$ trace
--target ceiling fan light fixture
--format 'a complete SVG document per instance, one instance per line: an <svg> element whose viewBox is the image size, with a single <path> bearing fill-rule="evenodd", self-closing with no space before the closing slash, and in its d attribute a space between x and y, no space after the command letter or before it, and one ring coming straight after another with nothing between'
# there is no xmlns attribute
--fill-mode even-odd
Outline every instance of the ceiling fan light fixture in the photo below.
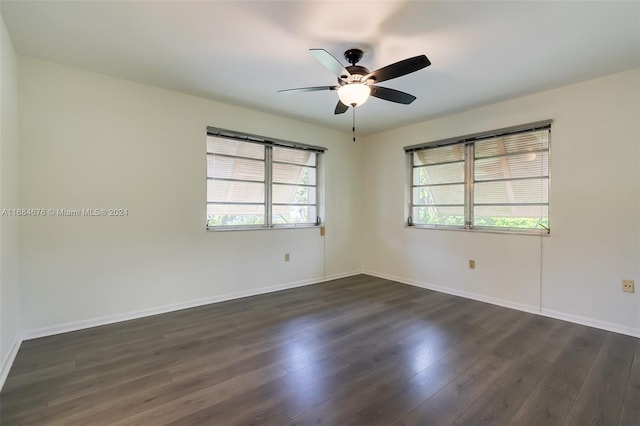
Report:
<svg viewBox="0 0 640 426"><path fill-rule="evenodd" d="M359 106L365 103L370 96L371 90L368 85L364 84L354 83L356 84L348 84L341 86L338 90L338 96L341 102L345 105L355 107Z"/></svg>

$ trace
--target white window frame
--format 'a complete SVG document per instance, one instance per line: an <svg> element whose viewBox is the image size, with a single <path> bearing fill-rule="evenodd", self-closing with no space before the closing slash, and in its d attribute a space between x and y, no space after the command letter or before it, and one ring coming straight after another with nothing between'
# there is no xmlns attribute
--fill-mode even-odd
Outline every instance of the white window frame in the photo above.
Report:
<svg viewBox="0 0 640 426"><path fill-rule="evenodd" d="M481 205L474 205L474 190L475 178L474 167L477 160L474 155L474 151L476 142L503 136L536 131L549 130L548 148L544 151L548 153L547 176L540 175L541 178L547 178L548 185L547 194L549 194L551 185L551 120L537 122L442 140L404 147L406 162L405 209L406 227L416 228L506 233L536 235L550 235L550 218L546 217L548 225L538 223L539 229L528 228L487 226L474 225L474 208ZM458 205L464 208L464 225L423 224L414 222L412 217L414 205L414 188L425 185L414 185L414 156L414 152L451 145L464 145L464 160L457 162L464 162L464 182L454 184L464 184L464 204ZM548 216L550 216L549 198L544 202L530 204L547 207Z"/></svg>
<svg viewBox="0 0 640 426"><path fill-rule="evenodd" d="M323 155L327 148L255 135L207 126L207 143L210 136L218 138L235 140L243 142L249 142L263 145L265 149L265 155L264 159L265 169L264 183L265 187L264 208L265 213L264 224L238 225L209 225L208 219L205 219L206 230L211 231L249 230L307 228L323 226L324 204L324 178ZM273 205L280 205L273 202L273 164L294 164L292 163L273 161L273 147L311 151L315 153L315 166L303 166L315 169L315 185L307 185L301 184L296 186L303 186L314 187L316 191L315 204L305 204L305 206L315 206L316 214L315 222L301 223L273 223ZM217 203L209 200L205 197L206 206ZM217 155L207 149L206 157ZM206 175L207 181L217 179L208 175L208 169ZM237 158L243 158L228 155L228 157ZM205 216L207 215L205 207Z"/></svg>

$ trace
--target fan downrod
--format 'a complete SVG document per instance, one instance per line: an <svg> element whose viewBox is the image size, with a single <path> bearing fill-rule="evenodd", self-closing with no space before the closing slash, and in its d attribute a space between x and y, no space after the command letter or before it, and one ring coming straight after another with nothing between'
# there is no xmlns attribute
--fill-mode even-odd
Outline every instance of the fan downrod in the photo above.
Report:
<svg viewBox="0 0 640 426"><path fill-rule="evenodd" d="M350 49L346 51L345 50L344 56L347 61L348 62L352 65L355 66L361 59L363 55L363 51L359 49Z"/></svg>

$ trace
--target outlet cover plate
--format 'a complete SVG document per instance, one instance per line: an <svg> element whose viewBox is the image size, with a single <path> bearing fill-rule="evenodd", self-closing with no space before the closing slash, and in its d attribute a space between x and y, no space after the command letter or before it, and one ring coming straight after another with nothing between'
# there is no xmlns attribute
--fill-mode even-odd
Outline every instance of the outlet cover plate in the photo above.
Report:
<svg viewBox="0 0 640 426"><path fill-rule="evenodd" d="M633 293L634 293L635 289L634 282L633 280L624 279L622 283L622 288L624 292Z"/></svg>

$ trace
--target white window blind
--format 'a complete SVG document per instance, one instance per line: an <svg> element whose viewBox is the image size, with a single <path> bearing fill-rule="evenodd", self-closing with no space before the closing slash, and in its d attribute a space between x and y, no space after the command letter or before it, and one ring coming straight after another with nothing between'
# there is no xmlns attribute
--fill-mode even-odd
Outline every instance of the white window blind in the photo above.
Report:
<svg viewBox="0 0 640 426"><path fill-rule="evenodd" d="M412 226L477 229L523 232L549 232L549 162L551 121L537 123L409 147L405 148L410 169L409 178L408 224Z"/></svg>
<svg viewBox="0 0 640 426"><path fill-rule="evenodd" d="M321 180L320 157L325 149L290 142L269 140L253 135L242 134L208 127L207 139L207 228L214 229L290 227L297 226L312 226L320 223Z"/></svg>

